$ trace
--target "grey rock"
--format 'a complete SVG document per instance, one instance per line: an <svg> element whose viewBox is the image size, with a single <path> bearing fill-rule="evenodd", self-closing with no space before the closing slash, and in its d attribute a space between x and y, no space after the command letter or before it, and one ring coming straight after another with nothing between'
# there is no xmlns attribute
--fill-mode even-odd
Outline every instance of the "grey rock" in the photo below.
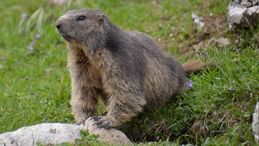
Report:
<svg viewBox="0 0 259 146"><path fill-rule="evenodd" d="M131 144L130 140L127 137L124 133L118 130L114 129L100 129L95 126L93 120L87 120L84 125L69 124L61 123L44 123L31 126L29 126L23 127L15 131L6 133L0 134L0 146L35 146L40 143L41 144L46 145L48 144L55 145L63 143L74 143L76 139L80 139L81 138L80 131L83 130L88 130L90 134L94 134L98 135L98 139L100 142L107 143L114 145Z"/></svg>
<svg viewBox="0 0 259 146"><path fill-rule="evenodd" d="M251 7L253 5L250 1L246 0L242 0L244 1L241 1L240 5L246 8L249 7Z"/></svg>
<svg viewBox="0 0 259 146"><path fill-rule="evenodd" d="M219 38L211 38L209 42L209 44L215 45L221 47L225 47L229 45L230 45L230 40L227 38L221 37Z"/></svg>
<svg viewBox="0 0 259 146"><path fill-rule="evenodd" d="M257 25L259 21L259 0L233 0L231 4L229 5L228 10L228 17L229 29L234 29L242 27L248 27L252 25Z"/></svg>
<svg viewBox="0 0 259 146"><path fill-rule="evenodd" d="M80 138L80 130L82 127L72 124L52 123L41 123L43 124L38 124L33 126L29 126L23 127L17 130L12 132L8 132L0 135L0 146L5 146L3 145L10 146L8 145L15 146L35 146L39 143L44 144L58 144L66 142L70 142L70 143L74 142L75 139Z"/></svg>
<svg viewBox="0 0 259 146"><path fill-rule="evenodd" d="M94 120L90 120L92 119L90 118L86 120L84 124L84 130L88 130L89 132L89 133L93 134L98 135L99 142L100 141L104 143L120 145L127 145L132 144L131 142L126 135L122 132L113 128L109 129L102 129L96 127L98 126L94 125Z"/></svg>
<svg viewBox="0 0 259 146"><path fill-rule="evenodd" d="M204 27L205 23L203 21L202 17L200 17L194 13L192 13L192 17L194 25L195 25L197 30L200 30Z"/></svg>

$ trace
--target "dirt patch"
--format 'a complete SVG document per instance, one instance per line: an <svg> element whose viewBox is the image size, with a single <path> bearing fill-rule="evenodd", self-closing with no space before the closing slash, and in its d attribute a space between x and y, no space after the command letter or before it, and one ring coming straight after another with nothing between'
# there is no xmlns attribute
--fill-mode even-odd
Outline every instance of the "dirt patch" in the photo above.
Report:
<svg viewBox="0 0 259 146"><path fill-rule="evenodd" d="M202 50L205 50L202 48L205 48L209 46L217 46L222 47L227 46L230 42L228 38L226 38L228 29L227 28L227 19L225 15L210 15L208 16L200 16L200 20L203 25L200 29L197 25L194 20L193 25L193 26L191 34L189 38L183 46L180 51L180 53L189 53L190 55L194 53L198 53L202 56L206 53Z"/></svg>

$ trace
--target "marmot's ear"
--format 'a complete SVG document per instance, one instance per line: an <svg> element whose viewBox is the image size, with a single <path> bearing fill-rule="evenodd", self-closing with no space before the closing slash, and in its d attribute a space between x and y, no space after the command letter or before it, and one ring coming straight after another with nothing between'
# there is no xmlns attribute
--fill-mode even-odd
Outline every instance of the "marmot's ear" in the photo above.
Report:
<svg viewBox="0 0 259 146"><path fill-rule="evenodd" d="M99 24L103 24L104 23L105 15L101 14L99 15L98 16L98 22Z"/></svg>

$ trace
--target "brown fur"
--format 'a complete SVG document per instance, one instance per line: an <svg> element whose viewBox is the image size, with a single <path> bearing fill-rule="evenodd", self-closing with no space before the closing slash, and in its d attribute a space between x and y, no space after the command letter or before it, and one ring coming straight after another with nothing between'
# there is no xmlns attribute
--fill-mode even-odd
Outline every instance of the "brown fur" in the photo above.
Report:
<svg viewBox="0 0 259 146"><path fill-rule="evenodd" d="M200 61L196 61L192 60L191 61L187 61L189 62L183 64L183 69L184 71L187 75L193 72L198 72L207 68L209 68L215 65L211 63L212 64L207 64Z"/></svg>
<svg viewBox="0 0 259 146"><path fill-rule="evenodd" d="M137 32L127 32L123 31L110 22L108 18L101 10L82 9L70 11L59 18L57 22L57 27L61 35L67 40L69 48L68 59L68 66L70 71L72 83L72 97L71 101L73 112L78 123L82 123L88 118L94 116L99 95L101 96L106 106L107 112L105 116L94 117L98 126L106 128L119 126L128 121L129 121L144 109L152 109L165 104L175 95L184 90L187 79L184 71L176 59L168 55L154 43L150 37L143 33Z"/></svg>

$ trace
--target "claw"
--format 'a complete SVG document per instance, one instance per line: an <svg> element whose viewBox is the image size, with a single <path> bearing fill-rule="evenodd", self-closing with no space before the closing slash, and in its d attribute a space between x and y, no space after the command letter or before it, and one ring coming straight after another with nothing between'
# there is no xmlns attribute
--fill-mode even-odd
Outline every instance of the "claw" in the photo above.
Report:
<svg viewBox="0 0 259 146"><path fill-rule="evenodd" d="M93 118L92 116L90 120L98 121L103 117L99 116L93 116Z"/></svg>
<svg viewBox="0 0 259 146"><path fill-rule="evenodd" d="M111 128L113 123L112 122L110 119L105 116L98 116L90 118L92 119L96 122L94 124L99 128L103 128L107 129Z"/></svg>
<svg viewBox="0 0 259 146"><path fill-rule="evenodd" d="M111 122L110 121L102 120L98 120L100 121L96 122L97 127L99 128L103 128L107 129L111 128Z"/></svg>

